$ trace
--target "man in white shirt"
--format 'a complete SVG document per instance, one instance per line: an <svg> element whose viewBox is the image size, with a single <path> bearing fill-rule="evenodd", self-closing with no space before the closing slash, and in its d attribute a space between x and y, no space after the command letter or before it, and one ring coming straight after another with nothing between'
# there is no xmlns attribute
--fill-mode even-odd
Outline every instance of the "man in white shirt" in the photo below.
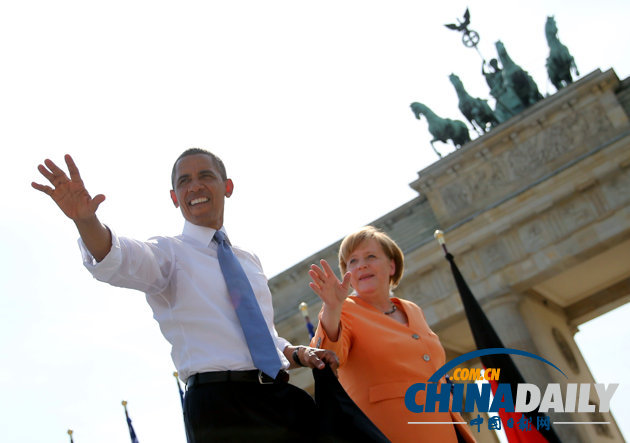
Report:
<svg viewBox="0 0 630 443"><path fill-rule="evenodd" d="M224 200L232 195L234 187L232 180L228 178L222 161L210 152L195 148L183 152L173 165L171 199L185 219L183 234L175 237L156 237L144 242L119 236L99 221L95 212L106 197L101 194L91 197L85 188L76 165L69 155L64 156L70 177L49 159L37 168L53 187L32 182L34 188L49 195L59 207L75 224L79 232L84 264L95 278L113 285L140 290L144 293L164 336L172 345L172 358L181 378L187 383L184 410L188 440L192 442L219 441L284 441L307 440L314 437L307 424L316 416L314 402L307 393L287 383L289 375L283 370L299 366L321 369L327 364L336 370L338 364L336 356L330 351L292 345L278 335L273 324L273 311L270 292L258 258L253 254L232 244L232 251L245 272L276 348L283 369L274 380L256 369L227 288L217 257L217 243L213 239L217 229L223 232Z"/></svg>

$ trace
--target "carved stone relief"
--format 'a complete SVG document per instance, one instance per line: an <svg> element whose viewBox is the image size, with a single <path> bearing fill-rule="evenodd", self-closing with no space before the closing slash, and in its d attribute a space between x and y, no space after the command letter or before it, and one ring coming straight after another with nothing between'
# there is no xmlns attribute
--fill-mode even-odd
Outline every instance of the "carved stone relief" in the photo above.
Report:
<svg viewBox="0 0 630 443"><path fill-rule="evenodd" d="M613 178L609 181L603 184L602 191L611 209L618 207L626 203L630 198L630 169L625 169L623 173Z"/></svg>
<svg viewBox="0 0 630 443"><path fill-rule="evenodd" d="M484 164L477 168L475 170L471 175L471 183L473 191L473 195L479 198L490 195L502 187L509 184L511 180L506 176L506 166L495 160Z"/></svg>
<svg viewBox="0 0 630 443"><path fill-rule="evenodd" d="M579 143L578 135L584 131L579 128L579 121L574 114L564 118L560 124L552 126L546 131L544 143L545 144L543 152L546 153L544 161L552 161L568 152L572 147Z"/></svg>
<svg viewBox="0 0 630 443"><path fill-rule="evenodd" d="M595 139L600 143L606 140L610 139L610 134L614 128L605 111L601 105L597 104L598 105L582 111L582 119L586 124L587 130L585 134L588 139Z"/></svg>
<svg viewBox="0 0 630 443"><path fill-rule="evenodd" d="M443 298L447 295L452 293L456 290L451 271L449 266L444 266L418 275L406 274L402 280L402 284L395 291L395 296L407 299L416 302L420 305L426 305Z"/></svg>
<svg viewBox="0 0 630 443"><path fill-rule="evenodd" d="M479 206L480 202L496 199L555 170L569 155L574 158L576 154L570 151L580 150L585 151L609 139L614 129L604 109L598 102L577 113L571 113L538 133L518 142L519 137L514 137L515 143L511 148L484 164L477 164L454 181L443 186L439 192L445 208L451 216L469 210L474 206Z"/></svg>
<svg viewBox="0 0 630 443"><path fill-rule="evenodd" d="M548 244L549 240L547 238L548 233L546 232L544 220L540 219L535 219L530 222L519 229L518 233L520 240L521 238L522 245L526 252L531 253L538 251Z"/></svg>
<svg viewBox="0 0 630 443"><path fill-rule="evenodd" d="M598 216L595 209L591 202L584 198L572 200L558 207L555 212L555 215L560 224L562 230L565 235L570 233L587 224L594 220Z"/></svg>
<svg viewBox="0 0 630 443"><path fill-rule="evenodd" d="M499 240L481 248L479 255L487 274L489 274L503 267L511 261L510 255L503 241Z"/></svg>
<svg viewBox="0 0 630 443"><path fill-rule="evenodd" d="M536 138L534 137L522 142L513 147L506 155L506 160L514 179L519 180L525 178L531 177L537 173L537 171L544 162L541 151L536 148L538 144Z"/></svg>
<svg viewBox="0 0 630 443"><path fill-rule="evenodd" d="M436 289L431 274L425 274L415 279L410 283L406 283L393 292L395 296L398 297L413 301L420 305L426 304L436 299L440 294Z"/></svg>
<svg viewBox="0 0 630 443"><path fill-rule="evenodd" d="M460 181L444 186L441 192L441 197L448 213L456 213L471 206L473 199L473 194L468 181Z"/></svg>

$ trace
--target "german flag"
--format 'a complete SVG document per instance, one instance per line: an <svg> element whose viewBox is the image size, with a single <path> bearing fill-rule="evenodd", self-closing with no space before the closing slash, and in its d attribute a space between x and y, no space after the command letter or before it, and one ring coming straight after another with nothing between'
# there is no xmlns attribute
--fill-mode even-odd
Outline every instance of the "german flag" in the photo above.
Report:
<svg viewBox="0 0 630 443"><path fill-rule="evenodd" d="M471 291L455 262L453 255L447 251L442 231L436 231L435 236L444 250L446 259L450 264L453 276L461 298L469 325L472 332L477 349L498 348L505 348L501 340L475 297ZM502 426L510 443L560 443L561 441L551 425L551 419L537 410L526 413L510 413L500 408L499 413L502 422ZM516 398L517 386L525 381L509 354L493 354L480 357L484 368L500 368L501 382L511 384L512 398ZM523 430L518 424L524 417L526 422ZM493 381L491 385L494 394L497 388L497 382ZM541 426L538 430L538 423L545 423L549 426ZM507 425L511 418L512 427Z"/></svg>

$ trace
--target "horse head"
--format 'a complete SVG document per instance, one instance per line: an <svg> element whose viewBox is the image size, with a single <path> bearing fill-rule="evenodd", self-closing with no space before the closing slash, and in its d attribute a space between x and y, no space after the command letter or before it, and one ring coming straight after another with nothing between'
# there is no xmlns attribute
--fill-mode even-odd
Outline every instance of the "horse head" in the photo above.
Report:
<svg viewBox="0 0 630 443"><path fill-rule="evenodd" d="M495 45L499 59L504 68L506 68L514 66L514 63L508 54L503 43L500 40L495 43Z"/></svg>
<svg viewBox="0 0 630 443"><path fill-rule="evenodd" d="M456 89L457 90L464 87L459 77L453 73L452 72L449 76L449 79L453 85Z"/></svg>
<svg viewBox="0 0 630 443"><path fill-rule="evenodd" d="M558 31L556 23L554 16L548 16L546 21L545 28L545 33L548 40L556 36Z"/></svg>
<svg viewBox="0 0 630 443"><path fill-rule="evenodd" d="M422 114L423 115L427 113L428 107L421 103L417 102L413 102L410 106L413 112L417 119L420 119Z"/></svg>

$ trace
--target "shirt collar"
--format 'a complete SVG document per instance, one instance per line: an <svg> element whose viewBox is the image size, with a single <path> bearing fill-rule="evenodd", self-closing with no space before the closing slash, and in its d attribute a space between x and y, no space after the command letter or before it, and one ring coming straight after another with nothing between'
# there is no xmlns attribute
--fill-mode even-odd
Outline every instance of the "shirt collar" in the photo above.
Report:
<svg viewBox="0 0 630 443"><path fill-rule="evenodd" d="M211 245L216 230L212 228L196 225L187 221L185 221L184 227L182 232L183 236L190 238L194 240L207 246ZM229 238L224 226L220 230L225 233L225 234L229 244Z"/></svg>

